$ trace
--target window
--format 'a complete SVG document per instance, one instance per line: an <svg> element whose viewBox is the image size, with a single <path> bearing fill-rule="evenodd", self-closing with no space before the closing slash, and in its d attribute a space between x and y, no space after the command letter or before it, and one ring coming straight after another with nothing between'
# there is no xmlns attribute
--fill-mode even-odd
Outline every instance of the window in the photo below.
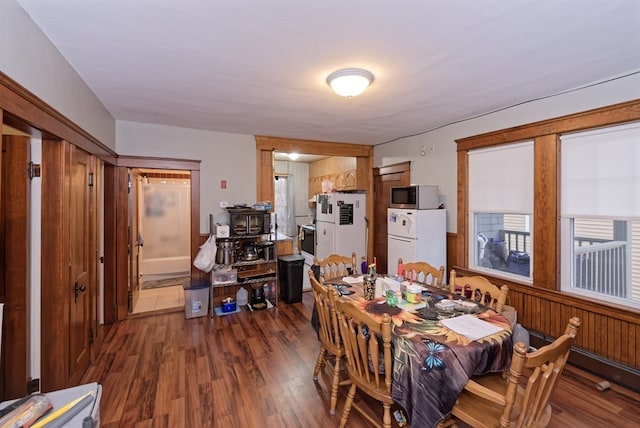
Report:
<svg viewBox="0 0 640 428"><path fill-rule="evenodd" d="M561 136L562 159L561 164L561 232L562 270L561 290L633 307L640 307L640 122L627 125L611 127Z"/></svg>
<svg viewBox="0 0 640 428"><path fill-rule="evenodd" d="M469 246L470 267L497 276L523 281L530 283L532 276L532 266L531 259L533 244L532 237L533 187L533 141L517 143L469 151L469 216L470 220L469 241L475 244Z"/></svg>

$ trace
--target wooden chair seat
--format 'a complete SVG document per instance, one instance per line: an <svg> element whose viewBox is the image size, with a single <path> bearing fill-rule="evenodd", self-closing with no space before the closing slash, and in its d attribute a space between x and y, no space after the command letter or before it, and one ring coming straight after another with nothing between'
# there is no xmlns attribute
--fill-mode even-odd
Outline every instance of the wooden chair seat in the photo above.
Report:
<svg viewBox="0 0 640 428"><path fill-rule="evenodd" d="M476 276L458 277L455 270L453 268L450 273L449 282L449 289L452 294L462 294L469 293L468 297L472 300L489 307L500 313L503 309L506 303L508 295L508 287L505 285L498 287L482 276Z"/></svg>
<svg viewBox="0 0 640 428"><path fill-rule="evenodd" d="M418 261L403 263L403 258L398 258L398 266L402 265L404 269L404 276L407 280L413 274L412 280L431 285L435 287L442 287L444 284L444 279L445 269L443 265L437 268L426 262Z"/></svg>
<svg viewBox="0 0 640 428"><path fill-rule="evenodd" d="M507 380L499 374L474 377L468 382L453 408L451 414L454 419L444 422L441 426L455 425L456 420L460 420L474 427L546 427L551 419L550 397L567 361L573 341L581 324L580 318L575 317L570 319L564 334L552 343L529 353L524 343L516 343ZM521 384L520 379L526 369L529 373L526 383Z"/></svg>

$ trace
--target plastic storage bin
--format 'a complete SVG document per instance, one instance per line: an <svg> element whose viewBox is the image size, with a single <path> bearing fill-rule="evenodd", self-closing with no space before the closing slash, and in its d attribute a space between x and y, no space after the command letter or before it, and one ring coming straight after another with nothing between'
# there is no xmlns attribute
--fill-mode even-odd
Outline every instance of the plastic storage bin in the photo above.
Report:
<svg viewBox="0 0 640 428"><path fill-rule="evenodd" d="M302 301L303 276L304 260L304 256L294 254L292 255L286 255L278 257L280 285L283 300L287 303L294 303Z"/></svg>
<svg viewBox="0 0 640 428"><path fill-rule="evenodd" d="M185 318L187 319L204 316L208 315L209 297L211 283L207 280L192 280L183 282L183 286L185 293L184 302L185 300Z"/></svg>

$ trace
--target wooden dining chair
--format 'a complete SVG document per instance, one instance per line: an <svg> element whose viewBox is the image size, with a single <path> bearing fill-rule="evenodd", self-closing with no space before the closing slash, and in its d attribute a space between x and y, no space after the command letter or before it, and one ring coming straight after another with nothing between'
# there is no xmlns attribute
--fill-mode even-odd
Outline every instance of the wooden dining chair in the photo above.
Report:
<svg viewBox="0 0 640 428"><path fill-rule="evenodd" d="M444 283L444 279L445 269L443 265L437 268L426 262L418 261L403 263L402 258L398 258L398 266L403 265L404 271L404 276L407 280L413 274L412 280L437 287L442 287Z"/></svg>
<svg viewBox="0 0 640 428"><path fill-rule="evenodd" d="M468 382L453 408L451 413L454 418L445 422L440 426L455 426L456 419L475 427L544 427L548 425L552 414L549 400L566 363L574 340L581 324L581 319L574 317L569 320L565 333L550 344L528 353L526 345L520 342L515 345L508 377L506 380L500 373L474 377ZM524 371L530 372L526 383L520 381Z"/></svg>
<svg viewBox="0 0 640 428"><path fill-rule="evenodd" d="M315 277L312 270L309 270L309 277L315 301L315 305L319 323L319 337L321 345L313 375L314 380L317 380L320 372L325 364L329 363L329 358L331 355L336 359L333 363L333 369L330 402L330 414L334 416L337 402L338 387L342 385L347 385L351 383L348 379L341 381L340 374L345 353L338 326L338 321L335 308L335 300L337 296L337 292L334 287L322 285Z"/></svg>
<svg viewBox="0 0 640 428"><path fill-rule="evenodd" d="M327 280L349 275L348 267L354 272L356 271L356 253L353 251L350 257L337 254L332 254L321 260L319 260L314 256L314 265L319 266L320 268L320 281L323 282Z"/></svg>
<svg viewBox="0 0 640 428"><path fill-rule="evenodd" d="M449 279L449 289L452 294L461 294L477 302L493 309L499 313L503 311L508 295L508 288L505 284L499 287L491 282L483 276L477 276L457 277L455 270L451 269Z"/></svg>
<svg viewBox="0 0 640 428"><path fill-rule="evenodd" d="M391 388L393 369L393 363L391 345L391 317L386 313L382 315L382 321L378 321L352 303L338 299L336 303L336 307L340 332L344 345L346 357L346 371L352 383L347 396L340 423L340 428L344 428L347 423L352 406L373 425L379 427L380 425L367 410L354 401L355 394L357 389L374 399L381 402L383 406L383 428L391 428L391 405L395 402L391 396Z"/></svg>

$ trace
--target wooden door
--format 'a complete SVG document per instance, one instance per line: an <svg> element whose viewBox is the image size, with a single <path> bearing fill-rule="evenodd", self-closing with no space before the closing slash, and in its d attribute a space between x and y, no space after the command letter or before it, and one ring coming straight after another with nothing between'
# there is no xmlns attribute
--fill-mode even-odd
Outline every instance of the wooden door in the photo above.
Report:
<svg viewBox="0 0 640 428"><path fill-rule="evenodd" d="M410 162L402 163L383 167L375 168L373 172L375 201L374 207L374 253L377 263L377 271L383 273L387 273L388 260L387 257L387 210L390 204L390 188L393 186L402 186L410 184ZM396 271L388 273L394 274Z"/></svg>
<svg viewBox="0 0 640 428"><path fill-rule="evenodd" d="M72 384L78 382L88 367L89 363L89 341L91 325L90 301L91 295L90 290L94 289L91 266L92 240L90 216L90 190L91 156L86 152L72 145L68 145L70 159L69 166L69 210L70 260L69 268L70 276L69 292L70 300L69 345L70 352L69 359L69 378Z"/></svg>

